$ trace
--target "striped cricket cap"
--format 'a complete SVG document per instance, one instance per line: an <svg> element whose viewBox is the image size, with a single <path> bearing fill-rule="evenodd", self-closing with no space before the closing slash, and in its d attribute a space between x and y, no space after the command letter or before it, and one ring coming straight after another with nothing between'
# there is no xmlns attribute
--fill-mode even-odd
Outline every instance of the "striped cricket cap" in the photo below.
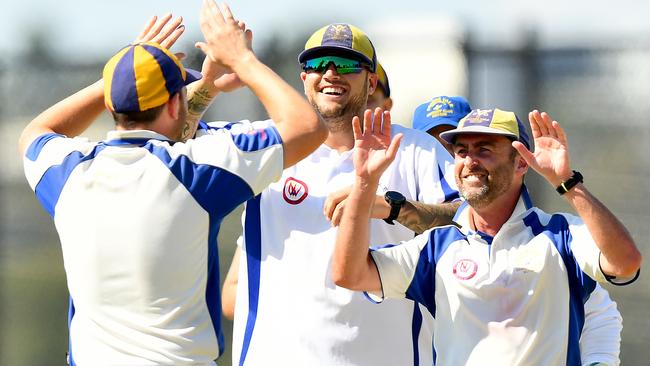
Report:
<svg viewBox="0 0 650 366"><path fill-rule="evenodd" d="M521 142L530 150L530 141L525 128L514 112L504 111L496 108L494 109L476 109L471 111L467 116L459 121L457 128L440 133L440 137L449 143L453 143L455 137L460 134L492 134L503 135L512 138Z"/></svg>
<svg viewBox="0 0 650 366"><path fill-rule="evenodd" d="M382 88L386 97L390 97L390 87L388 77L386 72L381 63L377 62L377 68L376 72L378 76L378 86Z"/></svg>
<svg viewBox="0 0 650 366"><path fill-rule="evenodd" d="M321 28L312 34L305 44L304 50L300 53L298 58L300 63L304 63L307 60L326 55L336 55L352 57L368 64L372 72L375 72L377 63L375 50L373 44L365 33L355 26L348 24L337 23L328 25Z"/></svg>
<svg viewBox="0 0 650 366"><path fill-rule="evenodd" d="M184 68L178 58L165 48L155 43L146 42L130 45L122 49L109 60L105 66L103 72L105 104L111 110L118 113L139 112L163 105L176 93L181 90L184 86L201 78L200 72Z"/></svg>

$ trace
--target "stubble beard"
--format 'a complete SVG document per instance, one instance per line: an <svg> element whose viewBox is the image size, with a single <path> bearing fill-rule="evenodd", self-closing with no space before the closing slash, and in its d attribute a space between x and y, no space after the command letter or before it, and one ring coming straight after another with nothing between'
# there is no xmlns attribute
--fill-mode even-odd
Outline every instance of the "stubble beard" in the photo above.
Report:
<svg viewBox="0 0 650 366"><path fill-rule="evenodd" d="M340 108L325 110L321 109L315 100L311 100L311 104L319 114L326 124L330 132L352 131L352 119L355 115L363 119L363 112L365 111L368 97L368 79L366 79L362 91L358 94L352 96L346 105Z"/></svg>
<svg viewBox="0 0 650 366"><path fill-rule="evenodd" d="M511 179L514 169L511 163L505 163L487 175L488 182L479 187L466 187L461 179L457 179L457 184L460 194L473 208L478 209L485 208L499 196L508 191L512 183Z"/></svg>

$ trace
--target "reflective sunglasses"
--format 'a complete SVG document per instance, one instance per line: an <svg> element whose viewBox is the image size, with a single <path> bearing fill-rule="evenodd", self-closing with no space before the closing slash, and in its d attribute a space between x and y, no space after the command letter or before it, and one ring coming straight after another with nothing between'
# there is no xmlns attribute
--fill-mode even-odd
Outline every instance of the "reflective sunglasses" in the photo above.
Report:
<svg viewBox="0 0 650 366"><path fill-rule="evenodd" d="M360 61L336 56L325 56L322 57L306 60L302 65L303 70L307 72L310 71L314 71L318 73L324 73L328 68L330 64L333 64L338 74L360 73L364 68L370 66Z"/></svg>

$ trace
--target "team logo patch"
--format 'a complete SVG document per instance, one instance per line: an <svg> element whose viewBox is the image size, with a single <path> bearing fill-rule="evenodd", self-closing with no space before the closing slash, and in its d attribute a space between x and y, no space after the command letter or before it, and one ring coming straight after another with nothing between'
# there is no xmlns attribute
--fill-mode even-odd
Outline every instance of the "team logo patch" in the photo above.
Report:
<svg viewBox="0 0 650 366"><path fill-rule="evenodd" d="M461 259L454 265L453 269L453 273L458 279L463 280L467 280L472 278L476 275L478 267L477 263L470 259Z"/></svg>
<svg viewBox="0 0 650 366"><path fill-rule="evenodd" d="M283 192L283 197L286 202L293 205L296 205L302 202L308 195L308 188L307 184L303 182L292 177L288 177L285 182Z"/></svg>

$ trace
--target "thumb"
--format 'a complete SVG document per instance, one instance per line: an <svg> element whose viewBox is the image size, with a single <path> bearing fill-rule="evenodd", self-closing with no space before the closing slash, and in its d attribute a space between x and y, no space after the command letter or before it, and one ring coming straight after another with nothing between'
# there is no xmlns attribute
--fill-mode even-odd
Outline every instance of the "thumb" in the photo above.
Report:
<svg viewBox="0 0 650 366"><path fill-rule="evenodd" d="M518 141L513 141L512 144L513 148L519 153L529 166L533 167L537 165L535 160L534 155L531 151L528 150L524 144Z"/></svg>
<svg viewBox="0 0 650 366"><path fill-rule="evenodd" d="M403 137L403 134L399 133L400 134L395 135L392 140L387 150L387 154L391 161L395 158L397 151Z"/></svg>

